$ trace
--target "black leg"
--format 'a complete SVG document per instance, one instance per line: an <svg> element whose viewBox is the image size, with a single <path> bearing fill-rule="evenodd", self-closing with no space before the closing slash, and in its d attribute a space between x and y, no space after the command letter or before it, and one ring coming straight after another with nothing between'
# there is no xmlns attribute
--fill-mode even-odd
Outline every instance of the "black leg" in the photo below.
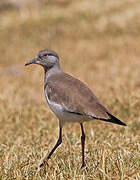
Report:
<svg viewBox="0 0 140 180"><path fill-rule="evenodd" d="M84 124L80 123L81 127L82 136L81 137L82 151L82 164L81 168L84 168L85 166L84 155L85 141L85 135L83 125Z"/></svg>
<svg viewBox="0 0 140 180"><path fill-rule="evenodd" d="M46 162L49 158L50 160L50 158L53 153L62 142L62 129L60 126L59 137L56 144L55 145L47 157L48 158L45 158L43 162L40 166L41 167L46 164Z"/></svg>
<svg viewBox="0 0 140 180"><path fill-rule="evenodd" d="M53 153L62 142L62 128L60 128L59 137L56 144L55 145L49 154L47 158L47 159L51 159L50 158Z"/></svg>

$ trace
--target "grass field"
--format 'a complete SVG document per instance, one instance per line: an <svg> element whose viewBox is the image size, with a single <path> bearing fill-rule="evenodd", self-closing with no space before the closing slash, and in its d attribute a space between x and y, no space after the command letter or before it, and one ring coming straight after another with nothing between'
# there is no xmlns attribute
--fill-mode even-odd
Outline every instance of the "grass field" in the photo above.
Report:
<svg viewBox="0 0 140 180"><path fill-rule="evenodd" d="M82 0L72 1L53 1L47 4L36 12L32 11L26 18L20 16L17 10L8 10L0 12L0 18L1 22L0 27L0 179L5 180L22 179L35 180L45 179L52 180L58 179L89 180L95 179L106 180L140 180L140 20L140 4L139 0L104 0L87 1ZM80 137L81 133L79 124L70 124L64 127L63 138L63 143L57 150L49 161L49 165L38 171L38 166L44 157L51 149L57 140L58 134L58 120L52 113L46 103L43 90L43 70L38 66L23 67L25 63L33 58L40 49L54 49L60 56L60 62L63 70L85 82L111 111L116 116L125 122L128 126L124 127L95 120L84 125L86 136L86 145L85 156L87 167L84 171L80 171L81 161L81 148Z"/></svg>

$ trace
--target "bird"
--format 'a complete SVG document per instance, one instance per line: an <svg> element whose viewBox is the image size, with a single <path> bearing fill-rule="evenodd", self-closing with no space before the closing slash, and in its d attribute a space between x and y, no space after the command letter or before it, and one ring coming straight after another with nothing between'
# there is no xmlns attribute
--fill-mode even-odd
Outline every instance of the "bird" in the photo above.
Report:
<svg viewBox="0 0 140 180"><path fill-rule="evenodd" d="M81 81L70 75L62 71L59 61L59 56L55 51L47 49L43 49L45 50L40 50L35 58L25 64L27 66L33 64L41 65L44 69L44 92L46 100L51 110L55 114L59 121L59 136L57 141L55 145L50 152L44 159L40 166L41 167L45 166L52 155L57 148L62 142L62 129L65 124L72 122L76 122L80 124L81 128L81 136L82 158L82 169L86 167L84 152L85 150L85 135L83 123L88 122L92 120L100 120L124 126L128 126L126 124L114 116L100 101L88 87L88 86Z"/></svg>

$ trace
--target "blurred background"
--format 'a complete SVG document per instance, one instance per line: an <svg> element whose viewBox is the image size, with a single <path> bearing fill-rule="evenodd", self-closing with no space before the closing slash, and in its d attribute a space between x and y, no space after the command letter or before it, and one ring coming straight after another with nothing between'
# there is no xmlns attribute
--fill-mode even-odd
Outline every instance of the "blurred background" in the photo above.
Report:
<svg viewBox="0 0 140 180"><path fill-rule="evenodd" d="M108 90L112 89L118 92L118 88L126 88L127 92L133 90L137 91L140 84L139 79L139 72L140 62L139 58L140 54L139 48L140 24L140 2L137 0L127 0L121 1L107 0L103 1L99 0L93 2L89 0L85 1L51 0L0 0L0 71L1 85L0 90L2 99L8 95L10 95L12 86L17 90L20 88L24 88L23 95L29 96L30 99L44 102L42 95L43 78L43 71L40 67L33 66L25 69L24 64L35 56L40 49L51 49L56 51L60 56L60 62L64 70L78 77L86 82L102 96L103 92L107 94ZM32 93L29 93L29 85L32 89ZM19 84L23 85L25 83L24 87L20 86ZM9 97L14 99L14 95ZM10 88L5 88L9 86L10 84Z"/></svg>
<svg viewBox="0 0 140 180"><path fill-rule="evenodd" d="M60 61L62 69L88 84L89 86L107 107L118 117L129 124L129 128L125 131L125 138L121 140L123 130L118 131L118 127L114 126L113 127L103 123L98 125L93 123L86 126L88 132L93 136L92 128L96 134L94 141L97 137L102 139L101 133L108 134L109 128L112 136L114 131L118 138L113 141L111 145L121 144L129 149L135 147L139 140L138 132L140 129L140 0L93 0L33 0L0 0L0 133L1 151L0 155L2 167L1 172L3 176L6 173L13 172L12 168L16 161L16 168L18 169L22 163L32 161L26 159L29 149L32 153L34 145L39 150L35 153L43 152L37 156L37 161L42 158L44 150L44 143L47 141L51 142L52 137L57 137L57 121L47 107L44 96L43 89L43 70L38 66L33 65L25 68L24 64L36 56L37 52L42 49L51 49L57 52L60 56ZM74 138L77 138L77 130L79 136L79 127L75 125L74 130L69 131L68 135L73 134ZM8 154L8 159L6 162L7 154L12 147L15 150L13 154ZM136 161L134 169L137 174L138 165L139 161ZM48 149L54 144L55 138L52 142ZM138 151L138 146L135 150L135 156ZM34 156L29 158L34 162ZM129 174L126 169L125 173L128 177ZM23 176L25 170L20 171ZM89 137L89 145L92 140ZM18 159L14 158L18 155ZM138 156L134 157L138 160ZM134 163L130 164L129 168ZM8 166L10 168L5 170ZM127 161L131 162L132 159Z"/></svg>

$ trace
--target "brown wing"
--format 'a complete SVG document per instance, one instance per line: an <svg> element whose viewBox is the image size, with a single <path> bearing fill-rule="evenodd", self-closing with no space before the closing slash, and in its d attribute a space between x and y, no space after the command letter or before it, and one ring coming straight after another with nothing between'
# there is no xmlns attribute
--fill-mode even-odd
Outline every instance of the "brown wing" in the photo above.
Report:
<svg viewBox="0 0 140 180"><path fill-rule="evenodd" d="M109 117L108 112L109 114L109 110L102 105L101 103L89 88L83 83L79 80L65 73L59 73L61 74L57 74L53 75L49 78L45 87L45 89L47 92L49 100L59 104L63 105L67 111L81 114L94 117L98 119L108 119Z"/></svg>

